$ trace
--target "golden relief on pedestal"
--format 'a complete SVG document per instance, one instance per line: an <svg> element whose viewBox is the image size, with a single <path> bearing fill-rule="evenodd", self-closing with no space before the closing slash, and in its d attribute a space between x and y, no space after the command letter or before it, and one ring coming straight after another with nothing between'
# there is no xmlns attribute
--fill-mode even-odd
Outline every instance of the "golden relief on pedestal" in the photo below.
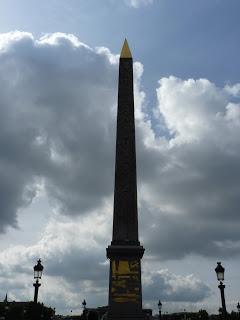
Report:
<svg viewBox="0 0 240 320"><path fill-rule="evenodd" d="M112 286L111 290L112 296L113 301L118 303L125 302L138 302L140 298L140 264L139 260L114 260L111 262L112 274Z"/></svg>

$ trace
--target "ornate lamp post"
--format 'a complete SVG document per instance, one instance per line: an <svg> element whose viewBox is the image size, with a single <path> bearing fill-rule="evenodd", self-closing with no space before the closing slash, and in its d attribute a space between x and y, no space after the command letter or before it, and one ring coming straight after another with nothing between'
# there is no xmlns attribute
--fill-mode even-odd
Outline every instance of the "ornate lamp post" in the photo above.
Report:
<svg viewBox="0 0 240 320"><path fill-rule="evenodd" d="M160 300L159 300L158 304L159 314L159 320L161 320L162 317L161 316L162 304Z"/></svg>
<svg viewBox="0 0 240 320"><path fill-rule="evenodd" d="M225 270L221 264L221 262L217 262L217 267L215 269L216 275L217 273L217 278L220 283L218 287L220 289L222 305L222 310L223 318L226 319L226 315L227 315L225 299L224 293L225 285L223 284L224 276L224 272Z"/></svg>
<svg viewBox="0 0 240 320"><path fill-rule="evenodd" d="M240 315L240 305L238 301L236 308L237 307L238 312Z"/></svg>
<svg viewBox="0 0 240 320"><path fill-rule="evenodd" d="M82 303L83 310L86 310L86 304L87 304L85 300L85 298Z"/></svg>
<svg viewBox="0 0 240 320"><path fill-rule="evenodd" d="M38 290L41 285L39 282L39 278L40 280L42 276L43 267L44 268L41 263L41 260L39 259L33 269L34 269L34 279L36 279L36 282L32 285L35 287L34 294L34 303L37 303L38 295Z"/></svg>

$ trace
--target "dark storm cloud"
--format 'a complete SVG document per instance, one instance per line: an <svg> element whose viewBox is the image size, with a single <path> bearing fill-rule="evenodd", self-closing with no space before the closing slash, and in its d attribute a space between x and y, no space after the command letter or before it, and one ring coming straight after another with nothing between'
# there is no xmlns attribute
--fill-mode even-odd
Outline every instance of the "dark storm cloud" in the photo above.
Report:
<svg viewBox="0 0 240 320"><path fill-rule="evenodd" d="M106 282L108 271L108 265L104 264L105 256L105 252L104 248L101 250L97 250L94 247L94 251L90 250L83 250L76 247L70 246L67 251L62 254L61 252L57 252L57 256L53 257L47 257L46 264L47 275L53 276L62 277L69 281L74 283L78 281L88 280L90 281L94 281L96 284L104 279L105 285L108 283Z"/></svg>
<svg viewBox="0 0 240 320"><path fill-rule="evenodd" d="M38 178L44 179L45 186L48 192L66 214L80 214L100 204L103 198L111 192L113 181L113 149L108 146L113 144L113 127L110 121L112 108L115 102L116 90L116 66L110 63L106 54L99 54L81 43L74 37L58 34L51 37L46 37L39 41L34 41L31 35L17 32L2 36L0 56L0 95L1 99L0 138L0 182L1 200L0 207L2 232L7 225L16 226L16 213L19 208L30 203L35 194Z"/></svg>

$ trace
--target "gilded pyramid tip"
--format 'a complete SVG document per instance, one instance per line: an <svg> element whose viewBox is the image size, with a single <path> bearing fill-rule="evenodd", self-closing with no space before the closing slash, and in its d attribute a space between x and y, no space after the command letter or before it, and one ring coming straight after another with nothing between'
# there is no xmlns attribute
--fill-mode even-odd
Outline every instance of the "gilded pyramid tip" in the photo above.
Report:
<svg viewBox="0 0 240 320"><path fill-rule="evenodd" d="M121 51L120 58L132 58L132 55L130 50L129 47L127 40L126 38L125 40Z"/></svg>

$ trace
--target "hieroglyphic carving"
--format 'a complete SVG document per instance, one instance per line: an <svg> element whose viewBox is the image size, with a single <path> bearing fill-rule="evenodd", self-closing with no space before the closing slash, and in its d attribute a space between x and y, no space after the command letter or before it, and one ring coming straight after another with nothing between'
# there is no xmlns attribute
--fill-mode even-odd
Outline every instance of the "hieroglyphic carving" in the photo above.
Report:
<svg viewBox="0 0 240 320"><path fill-rule="evenodd" d="M121 59L119 73L119 87L118 104L117 127L116 155L115 178L114 211L113 240L120 241L138 241L138 229L137 206L136 164L135 139L134 109L133 86L132 59Z"/></svg>
<svg viewBox="0 0 240 320"><path fill-rule="evenodd" d="M140 260L113 260L111 264L112 266L112 285L111 289L112 301L120 303L129 302L133 302L137 303L140 299Z"/></svg>

